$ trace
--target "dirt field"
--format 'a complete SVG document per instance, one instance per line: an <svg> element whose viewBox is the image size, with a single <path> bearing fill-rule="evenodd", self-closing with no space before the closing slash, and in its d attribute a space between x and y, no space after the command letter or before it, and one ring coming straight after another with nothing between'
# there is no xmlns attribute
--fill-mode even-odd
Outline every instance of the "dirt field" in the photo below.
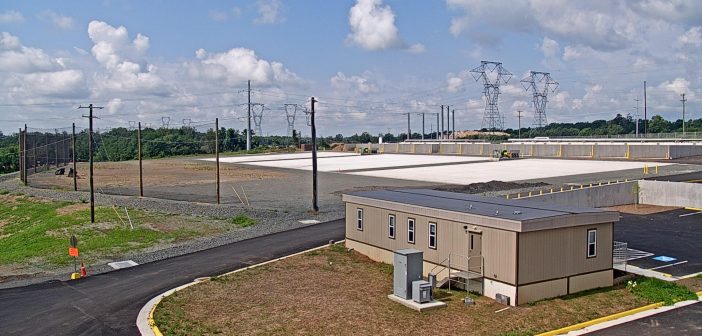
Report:
<svg viewBox="0 0 702 336"><path fill-rule="evenodd" d="M392 290L392 266L373 262L356 252L348 252L338 245L328 249L317 251L193 286L164 299L157 308L155 317L158 326L164 334L177 335L199 334L334 335L420 335L427 334L460 335L528 335L558 328L640 306L646 303L623 288L596 290L563 298L547 300L498 312L505 307L488 298L478 296L474 306L464 306L461 300L467 293L456 291L451 293L441 290L437 295L448 304L447 308L419 313L391 301L386 297Z"/></svg>
<svg viewBox="0 0 702 336"><path fill-rule="evenodd" d="M623 213L639 215L646 215L665 212L673 210L678 209L677 207L671 207L661 206L642 204L628 204L630 205L625 205L609 207L603 209L617 211Z"/></svg>

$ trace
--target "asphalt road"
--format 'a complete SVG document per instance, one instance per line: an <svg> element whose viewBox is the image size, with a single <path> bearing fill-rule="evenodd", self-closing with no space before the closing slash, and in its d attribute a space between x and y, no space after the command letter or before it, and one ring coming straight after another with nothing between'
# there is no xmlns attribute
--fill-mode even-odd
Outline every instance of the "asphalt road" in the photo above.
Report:
<svg viewBox="0 0 702 336"><path fill-rule="evenodd" d="M646 178L644 179L651 180L663 181L682 182L698 182L702 181L702 171L688 173L682 174L662 176L658 176Z"/></svg>
<svg viewBox="0 0 702 336"><path fill-rule="evenodd" d="M696 303L691 305L639 319L588 334L590 335L607 336L612 336L633 335L637 336L698 335L702 335L702 303Z"/></svg>
<svg viewBox="0 0 702 336"><path fill-rule="evenodd" d="M135 322L138 312L145 303L153 297L167 290L189 282L199 277L216 275L322 245L331 240L341 240L344 236L344 220L337 220L243 241L203 251L98 275L75 281L45 283L24 287L0 290L0 335L139 335Z"/></svg>
<svg viewBox="0 0 702 336"><path fill-rule="evenodd" d="M622 214L620 221L614 224L614 240L627 242L629 248L652 253L652 256L629 261L629 264L648 269L659 267L658 271L671 274L675 276L684 276L702 271L702 251L699 247L702 239L702 231L700 231L700 222L702 222L702 215L693 210L677 209L664 212L645 215ZM654 260L656 256L667 256L677 259L670 262L665 262ZM682 264L672 265L684 261L688 261Z"/></svg>

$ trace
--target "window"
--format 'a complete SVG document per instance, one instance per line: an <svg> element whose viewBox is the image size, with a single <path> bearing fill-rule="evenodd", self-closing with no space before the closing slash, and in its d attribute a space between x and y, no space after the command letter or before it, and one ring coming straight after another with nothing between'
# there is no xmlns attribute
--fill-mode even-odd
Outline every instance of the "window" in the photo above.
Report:
<svg viewBox="0 0 702 336"><path fill-rule="evenodd" d="M388 216L388 237L394 239L395 239L396 218L395 216L396 215L391 214L389 215Z"/></svg>
<svg viewBox="0 0 702 336"><path fill-rule="evenodd" d="M430 222L429 225L429 248L436 249L437 245L436 236L436 230L437 224L435 223Z"/></svg>
<svg viewBox="0 0 702 336"><path fill-rule="evenodd" d="M408 234L408 242L414 244L415 242L415 220L411 218L408 218L407 222Z"/></svg>
<svg viewBox="0 0 702 336"><path fill-rule="evenodd" d="M587 231L587 258L589 258L596 257L597 249L597 230L595 229L591 229Z"/></svg>
<svg viewBox="0 0 702 336"><path fill-rule="evenodd" d="M363 231L363 209L359 208L357 210L357 230L362 231Z"/></svg>

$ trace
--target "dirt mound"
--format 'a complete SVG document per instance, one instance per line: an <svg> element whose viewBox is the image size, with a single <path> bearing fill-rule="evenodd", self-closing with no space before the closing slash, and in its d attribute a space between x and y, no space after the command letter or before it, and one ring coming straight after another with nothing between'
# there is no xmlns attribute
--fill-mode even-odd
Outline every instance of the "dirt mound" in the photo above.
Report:
<svg viewBox="0 0 702 336"><path fill-rule="evenodd" d="M344 150L344 143L332 143L331 146L331 151L338 152L343 152Z"/></svg>
<svg viewBox="0 0 702 336"><path fill-rule="evenodd" d="M546 186L549 184L541 182L535 183L521 183L497 181L493 180L493 181L468 184L469 185L444 185L431 188L434 190L463 193L471 194L500 191L517 189L528 188L532 188Z"/></svg>

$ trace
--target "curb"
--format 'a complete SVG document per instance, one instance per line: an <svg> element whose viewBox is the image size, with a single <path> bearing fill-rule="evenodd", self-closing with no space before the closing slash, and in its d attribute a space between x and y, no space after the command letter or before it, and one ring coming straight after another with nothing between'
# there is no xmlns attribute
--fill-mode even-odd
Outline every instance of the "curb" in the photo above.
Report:
<svg viewBox="0 0 702 336"><path fill-rule="evenodd" d="M603 323L631 316L635 314L647 312L657 309L663 306L664 302L659 302L657 303L651 304L637 308L603 317L565 327L536 335L539 336L543 336L564 335L574 331L583 331L582 329ZM702 290L696 293L698 300L691 300L679 302L675 305L671 306L665 310L670 310L702 301ZM591 332L595 330L590 330L583 333ZM651 312L650 316L656 314ZM620 323L629 322L627 321L622 321ZM619 324L618 322L612 325ZM641 317L637 317L636 319Z"/></svg>
<svg viewBox="0 0 702 336"><path fill-rule="evenodd" d="M160 301L178 291L202 282L209 281L209 278L198 278L191 282L166 291L150 299L141 309L138 314L136 322L137 327L141 335L152 336L163 336L163 335L154 321L154 313L156 308ZM324 244L324 245L299 252L242 268L215 276L216 277L222 277L265 265L271 263L283 260L292 257L310 252L328 247L333 244ZM336 244L345 242L345 239L332 243Z"/></svg>

